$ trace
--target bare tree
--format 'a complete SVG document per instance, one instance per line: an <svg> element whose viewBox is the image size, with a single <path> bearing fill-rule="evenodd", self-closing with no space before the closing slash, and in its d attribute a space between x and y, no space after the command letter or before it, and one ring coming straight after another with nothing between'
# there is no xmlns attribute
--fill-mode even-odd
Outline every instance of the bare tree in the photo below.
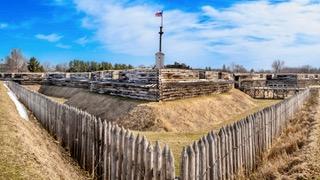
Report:
<svg viewBox="0 0 320 180"><path fill-rule="evenodd" d="M248 71L245 67L239 64L231 63L230 67L227 68L230 69L231 72L236 73L247 73Z"/></svg>
<svg viewBox="0 0 320 180"><path fill-rule="evenodd" d="M55 71L55 66L50 63L49 61L45 61L43 64L43 65L45 72L50 72Z"/></svg>
<svg viewBox="0 0 320 180"><path fill-rule="evenodd" d="M281 60L275 60L272 64L272 68L275 73L280 73L283 68L285 64L285 62Z"/></svg>
<svg viewBox="0 0 320 180"><path fill-rule="evenodd" d="M10 54L10 56L7 56L5 62L5 67L7 72L26 72L28 71L26 59L23 56L20 50L18 49L13 49Z"/></svg>
<svg viewBox="0 0 320 180"><path fill-rule="evenodd" d="M65 72L69 69L69 65L66 63L62 64L57 64L55 67L55 71L60 72Z"/></svg>

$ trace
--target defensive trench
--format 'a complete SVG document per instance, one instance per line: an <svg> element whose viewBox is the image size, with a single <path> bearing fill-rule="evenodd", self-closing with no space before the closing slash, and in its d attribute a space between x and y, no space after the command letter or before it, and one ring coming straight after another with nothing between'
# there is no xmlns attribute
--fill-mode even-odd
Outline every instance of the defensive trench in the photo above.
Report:
<svg viewBox="0 0 320 180"><path fill-rule="evenodd" d="M273 100L255 100L239 91L235 90L222 94L168 102L146 102L95 94L90 93L82 90L69 88L64 89L60 87L43 87L29 86L28 89L41 92L60 104L67 104L81 109L102 118L113 117L112 121L126 128L133 130L133 135L145 135L150 143L158 141L162 144L169 144L161 150L166 154L162 157L164 165L158 166L159 169L152 175L156 177L159 170L159 177L167 177L180 176L184 179L192 179L193 175L201 177L203 173L205 179L215 175L213 172L204 169L211 168L209 160L205 165L197 164L199 172L195 172L195 174L185 174L185 166L186 162L181 156L182 149L193 142L204 143L205 149L209 150L209 146L205 146L205 142L210 143L210 136L216 136L214 132L228 124L235 125L239 119L256 118L260 117L259 113L255 113L254 116L247 116L253 113L263 109L261 112L268 113L268 108L272 106L275 112L278 107L284 108L291 107L284 112L286 112L281 121L274 119L280 125L274 137L277 137L286 125L287 119L293 116L292 108L300 108L308 94L300 94L300 101L294 97L284 103ZM267 136L268 131L264 131L265 135L256 137L259 143L263 142L262 149L256 152L256 156L269 145L269 140L274 138ZM222 170L217 174L223 175L228 178L234 177L236 173L236 168ZM170 153L172 153L175 161L175 171L162 174L162 168L166 169L171 166ZM90 174L101 173L97 170L88 168ZM224 132L232 133L228 125ZM199 162L205 156L199 152ZM223 162L227 164L234 163L231 159ZM237 141L230 136L230 142ZM143 165L140 159L137 166ZM232 152L234 156L238 156L237 152ZM140 119L145 116L148 121ZM139 138L134 142L144 142L139 140ZM207 131L212 132L209 137ZM268 120L261 116L263 121ZM203 140L197 141L200 137ZM134 158L138 158L140 156L134 156ZM87 169L87 164L83 168ZM142 177L141 173L137 177ZM96 164L93 160L92 165ZM286 104L291 103L288 107ZM254 138L253 143L257 140ZM210 153L207 152L208 158ZM140 146L135 146L139 149ZM145 176L149 175L146 172ZM180 164L182 160L182 167ZM232 146L228 147L232 149ZM134 176L134 173L130 175Z"/></svg>

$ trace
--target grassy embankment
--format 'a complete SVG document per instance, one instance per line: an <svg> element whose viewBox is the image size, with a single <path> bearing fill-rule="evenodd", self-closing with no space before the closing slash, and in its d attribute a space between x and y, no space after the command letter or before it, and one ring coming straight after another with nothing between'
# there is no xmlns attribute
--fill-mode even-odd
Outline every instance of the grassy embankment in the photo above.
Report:
<svg viewBox="0 0 320 180"><path fill-rule="evenodd" d="M165 144L169 145L169 146L173 153L175 161L175 165L177 173L181 172L180 171L180 158L183 147L188 145L192 143L194 141L199 140L202 136L207 134L208 132L209 131L189 132L143 132L139 131L134 133L139 134L146 136L148 140L152 141L153 142L159 141L161 145ZM253 100L256 101L257 105L256 107L244 113L239 114L229 118L227 121L223 121L210 127L213 130L217 130L225 125L236 121L264 108L272 105L280 101L278 100Z"/></svg>
<svg viewBox="0 0 320 180"><path fill-rule="evenodd" d="M48 133L32 116L29 117L29 121L23 120L19 115L14 104L7 94L7 89L3 86L3 82L0 81L0 179L88 179L88 177L83 170L82 171L75 161L71 159L68 154Z"/></svg>

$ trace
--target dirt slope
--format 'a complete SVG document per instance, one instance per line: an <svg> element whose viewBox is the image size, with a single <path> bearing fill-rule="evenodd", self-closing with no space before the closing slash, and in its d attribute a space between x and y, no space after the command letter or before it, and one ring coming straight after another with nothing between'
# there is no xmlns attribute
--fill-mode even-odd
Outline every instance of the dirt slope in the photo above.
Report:
<svg viewBox="0 0 320 180"><path fill-rule="evenodd" d="M232 121L237 120L266 106L273 104L278 101L262 100L255 100L238 90L234 89L227 93L223 94L200 97L180 100L165 102L149 102L111 96L103 94L90 93L86 90L82 89L64 87L46 86L39 87L33 86L28 87L34 90L39 90L40 93L50 96L69 99L65 103L79 108L102 118L107 119L132 130L147 131L191 132L207 131Z"/></svg>
<svg viewBox="0 0 320 180"><path fill-rule="evenodd" d="M270 105L270 103L274 103L274 101L260 101L254 100L245 94L237 90L233 90L230 92L225 94L202 97L166 102L147 102L132 100L116 97L85 92L80 92L71 97L66 103L67 104L80 108L100 117L114 121L123 126L132 130L153 131L187 132L194 132L211 130L212 128L233 120L250 111L254 111L263 106Z"/></svg>
<svg viewBox="0 0 320 180"><path fill-rule="evenodd" d="M35 85L31 86L26 86L30 89L32 89L48 96L51 96L59 98L66 98L66 99L70 98L76 94L80 92L87 92L87 90L78 88L65 87L51 86L44 86Z"/></svg>
<svg viewBox="0 0 320 180"><path fill-rule="evenodd" d="M87 179L86 175L67 154L43 128L31 117L29 122L20 118L16 110L14 105L7 95L6 90L0 81L0 151L0 179L77 179Z"/></svg>

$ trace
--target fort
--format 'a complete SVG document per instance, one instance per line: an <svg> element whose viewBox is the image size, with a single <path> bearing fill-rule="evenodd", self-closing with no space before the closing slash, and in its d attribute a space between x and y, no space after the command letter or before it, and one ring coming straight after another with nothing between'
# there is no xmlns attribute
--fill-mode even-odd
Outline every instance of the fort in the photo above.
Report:
<svg viewBox="0 0 320 180"><path fill-rule="evenodd" d="M239 89L254 98L275 99L282 99L292 95L312 85L320 85L320 74L292 73L232 73L216 71L177 69L135 69L131 70L114 70L90 72L78 73L63 73L59 72L37 73L0 73L0 80L12 80L21 84L37 84L72 87L88 89L93 92L149 101L164 101L180 99L227 92L234 87Z"/></svg>
<svg viewBox="0 0 320 180"><path fill-rule="evenodd" d="M234 74L235 86L247 94L254 98L273 99L283 99L305 89L307 87L320 85L320 74L296 73L278 73L274 74L270 73L238 73Z"/></svg>
<svg viewBox="0 0 320 180"><path fill-rule="evenodd" d="M45 73L1 73L0 77L16 95L21 102L30 110L50 134L54 136L78 163L94 177L103 177L103 179L113 179L117 176L127 179L133 176L139 179L155 177L159 179L174 179L178 176L185 180L192 180L196 177L203 179L232 179L241 171L247 175L253 172L256 168L259 159L276 141L291 121L302 108L312 95L309 86L319 85L319 74L309 74L233 73L213 71L178 69L135 69L131 70L116 70L76 73L49 72ZM36 85L49 91L58 91L63 94L68 91L78 91L64 103L53 100L57 97L58 92L51 94L32 90L28 85ZM280 101L274 100L248 114L242 114L244 108L255 107L256 99L285 99ZM232 119L224 118L227 109L236 116ZM180 99L195 97L189 101ZM179 141L189 135L185 142ZM132 169L128 174L125 169ZM216 96L208 96L213 94L221 94ZM235 89L241 89L245 94ZM205 98L196 98L203 95ZM100 94L107 94L112 96L106 96ZM126 98L112 97L118 96ZM133 101L129 99L139 99ZM209 113L213 111L215 115Z"/></svg>
<svg viewBox="0 0 320 180"><path fill-rule="evenodd" d="M226 92L233 88L233 79L231 74L218 72L193 70L169 69L161 69L157 70L153 69L136 69L132 70L116 70L80 73L15 73L0 73L0 79L5 80L12 80L21 84L40 84L72 87L89 89L92 92L104 94L104 93L112 95L151 101L163 101L172 100L211 94L216 93Z"/></svg>

